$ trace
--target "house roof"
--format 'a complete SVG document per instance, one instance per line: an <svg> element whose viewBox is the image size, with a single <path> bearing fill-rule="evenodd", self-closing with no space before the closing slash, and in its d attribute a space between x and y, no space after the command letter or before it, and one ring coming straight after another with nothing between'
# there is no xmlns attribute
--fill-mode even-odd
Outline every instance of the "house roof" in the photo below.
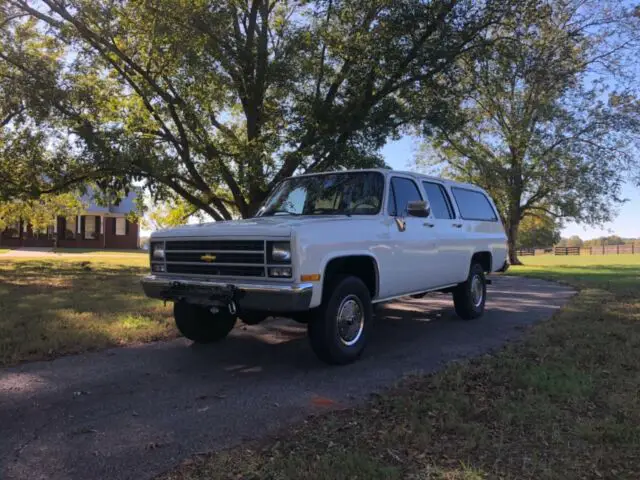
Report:
<svg viewBox="0 0 640 480"><path fill-rule="evenodd" d="M126 215L135 210L135 201L137 197L136 193L134 191L130 191L128 195L120 201L118 205L113 204L107 207L101 206L97 204L91 191L81 197L82 202L88 205L86 212L90 214L101 214L122 215Z"/></svg>

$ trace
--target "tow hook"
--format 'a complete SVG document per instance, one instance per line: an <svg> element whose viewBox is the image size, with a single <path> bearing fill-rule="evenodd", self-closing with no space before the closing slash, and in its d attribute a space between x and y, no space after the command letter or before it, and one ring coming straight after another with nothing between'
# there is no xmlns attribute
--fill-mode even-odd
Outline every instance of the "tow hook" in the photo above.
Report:
<svg viewBox="0 0 640 480"><path fill-rule="evenodd" d="M228 310L231 315L235 315L237 312L237 308L235 303L234 300L230 300L228 304Z"/></svg>

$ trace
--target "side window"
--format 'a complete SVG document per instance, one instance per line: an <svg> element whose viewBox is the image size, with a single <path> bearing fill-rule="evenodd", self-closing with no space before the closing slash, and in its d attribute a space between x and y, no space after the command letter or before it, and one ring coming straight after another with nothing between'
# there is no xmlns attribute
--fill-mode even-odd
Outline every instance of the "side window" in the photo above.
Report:
<svg viewBox="0 0 640 480"><path fill-rule="evenodd" d="M497 221L497 217L494 210L486 196L481 192L457 187L453 187L452 191L462 219L481 221Z"/></svg>
<svg viewBox="0 0 640 480"><path fill-rule="evenodd" d="M422 197L415 182L409 179L400 177L393 177L391 180L391 189L389 197L389 214L392 216L400 216L405 214L407 208L407 204L411 201L418 201L422 200Z"/></svg>
<svg viewBox="0 0 640 480"><path fill-rule="evenodd" d="M431 208L432 214L436 219L453 219L455 216L447 193L444 187L440 184L429 182L423 182L423 187L426 193Z"/></svg>

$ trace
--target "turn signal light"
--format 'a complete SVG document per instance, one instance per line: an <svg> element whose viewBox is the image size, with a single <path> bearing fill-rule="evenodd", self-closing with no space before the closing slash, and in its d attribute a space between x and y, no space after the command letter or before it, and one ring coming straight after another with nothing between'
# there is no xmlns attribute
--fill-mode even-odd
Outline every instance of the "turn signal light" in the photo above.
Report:
<svg viewBox="0 0 640 480"><path fill-rule="evenodd" d="M301 275L301 281L305 282L312 281L319 281L321 277L321 275L319 274L307 274L305 275Z"/></svg>

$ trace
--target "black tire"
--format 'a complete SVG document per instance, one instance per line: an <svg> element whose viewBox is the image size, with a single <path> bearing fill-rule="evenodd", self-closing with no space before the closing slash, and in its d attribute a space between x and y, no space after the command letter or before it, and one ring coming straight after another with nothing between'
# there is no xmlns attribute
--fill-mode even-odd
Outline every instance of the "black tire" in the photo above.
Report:
<svg viewBox="0 0 640 480"><path fill-rule="evenodd" d="M315 354L323 361L330 364L341 365L350 363L358 359L364 350L372 323L373 313L373 308L369 291L366 285L357 277L340 275L331 279L323 296L323 302L313 313L307 326L310 343ZM360 319L351 318L351 322L345 320L339 328L338 315L341 310L344 316L356 315Z"/></svg>
<svg viewBox="0 0 640 480"><path fill-rule="evenodd" d="M485 306L486 296L486 280L484 270L480 264L475 263L471 265L469 275L467 280L456 287L453 292L454 307L457 314L460 318L467 320L476 319L483 315ZM479 299L478 297L479 292L475 289L479 288L476 282L480 282L481 296Z"/></svg>
<svg viewBox="0 0 640 480"><path fill-rule="evenodd" d="M209 343L218 341L226 337L233 328L236 322L236 316L231 314L225 309L221 309L216 314L212 313L208 307L191 304L183 301L174 303L174 318L178 329L183 336L197 343Z"/></svg>

